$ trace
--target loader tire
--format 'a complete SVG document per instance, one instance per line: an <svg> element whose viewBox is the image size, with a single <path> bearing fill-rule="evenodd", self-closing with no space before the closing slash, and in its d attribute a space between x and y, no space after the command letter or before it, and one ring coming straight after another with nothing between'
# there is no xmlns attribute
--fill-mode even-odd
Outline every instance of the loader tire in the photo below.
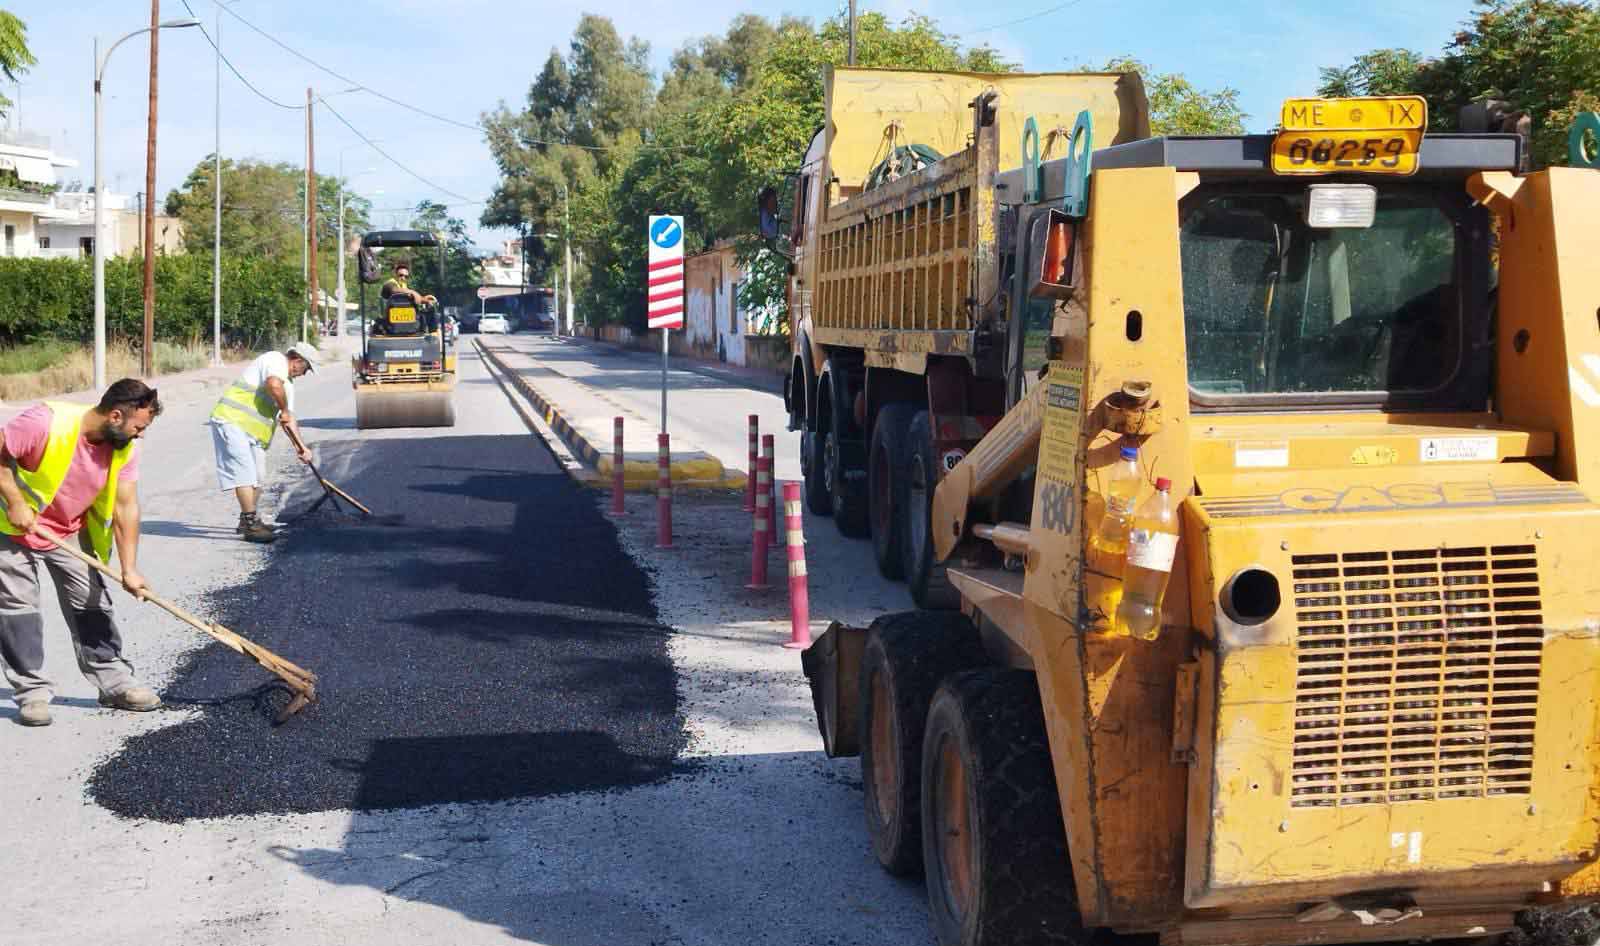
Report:
<svg viewBox="0 0 1600 946"><path fill-rule="evenodd" d="M944 564L934 560L932 529L932 498L940 477L939 466L933 443L931 418L927 411L921 411L912 419L906 438L905 480L906 508L903 543L904 572L914 603L920 608L928 610L952 610L959 607L960 596L947 579Z"/></svg>
<svg viewBox="0 0 1600 946"><path fill-rule="evenodd" d="M928 708L943 679L954 673L983 665L985 658L976 630L963 614L946 612L902 612L879 617L869 628L860 670L859 740L866 820L874 853L887 872L899 876L915 875L921 868L923 852L921 810L921 753Z"/></svg>
<svg viewBox="0 0 1600 946"><path fill-rule="evenodd" d="M880 574L892 581L905 576L903 547L905 533L906 501L905 463L906 437L916 407L908 403L890 403L880 410L873 428L868 457L868 517L875 558Z"/></svg>
<svg viewBox="0 0 1600 946"><path fill-rule="evenodd" d="M940 946L1026 946L1030 944L1077 944L1089 941L1078 913L1060 806L1035 673L1028 671L988 667L948 677L935 696L928 714L922 757L923 839L931 923Z"/></svg>

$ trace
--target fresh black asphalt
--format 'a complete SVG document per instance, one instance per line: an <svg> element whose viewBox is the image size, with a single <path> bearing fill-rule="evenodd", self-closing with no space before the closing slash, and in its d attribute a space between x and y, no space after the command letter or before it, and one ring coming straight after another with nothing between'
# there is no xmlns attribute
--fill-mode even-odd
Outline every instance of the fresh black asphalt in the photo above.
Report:
<svg viewBox="0 0 1600 946"><path fill-rule="evenodd" d="M261 686L271 678L249 661L216 644L196 652L164 694L173 706L199 705L198 718L133 738L90 777L92 799L121 816L161 820L346 809L369 810L484 801L630 786L668 776L685 741L666 629L657 622L645 576L619 545L613 527L537 441L527 436L429 437L322 443L323 466L340 451L354 451L351 481L340 483L383 517L367 524L322 509L288 528L257 580L214 596L207 609L217 620L319 675L320 701L278 728L269 719L287 695ZM302 488L285 504L290 511L309 506L316 494Z"/></svg>

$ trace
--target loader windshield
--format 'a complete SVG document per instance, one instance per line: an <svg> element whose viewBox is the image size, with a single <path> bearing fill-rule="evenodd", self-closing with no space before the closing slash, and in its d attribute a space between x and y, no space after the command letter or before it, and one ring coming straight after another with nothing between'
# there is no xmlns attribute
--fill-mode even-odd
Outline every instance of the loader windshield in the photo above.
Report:
<svg viewBox="0 0 1600 946"><path fill-rule="evenodd" d="M1374 225L1363 229L1318 229L1306 224L1304 186L1255 187L1212 185L1199 189L1185 201L1180 238L1190 384L1197 399L1229 400L1371 392L1376 398L1392 392L1428 392L1444 387L1457 372L1462 358L1463 309L1458 276L1458 225L1429 188L1404 186L1380 189Z"/></svg>

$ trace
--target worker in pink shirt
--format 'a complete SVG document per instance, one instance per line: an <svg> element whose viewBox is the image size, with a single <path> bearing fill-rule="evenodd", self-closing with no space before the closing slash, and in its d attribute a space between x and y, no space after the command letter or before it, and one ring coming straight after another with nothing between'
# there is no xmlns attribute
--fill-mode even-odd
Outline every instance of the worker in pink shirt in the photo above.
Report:
<svg viewBox="0 0 1600 946"><path fill-rule="evenodd" d="M150 711L162 705L158 695L135 678L132 665L124 658L109 593L99 573L53 545L46 536L77 537L82 549L108 563L113 543L120 561L124 589L140 598L147 586L137 566L140 513L137 490L139 438L162 410L156 390L136 379L123 379L110 386L96 406L64 402L41 402L15 417L0 430L0 499L6 506L0 529L8 538L0 540L0 659L19 708L19 722L26 726L49 726L53 684L44 674L43 618L40 614L38 564L43 563L56 587L65 621L72 635L80 670L97 688L102 706L131 711Z"/></svg>

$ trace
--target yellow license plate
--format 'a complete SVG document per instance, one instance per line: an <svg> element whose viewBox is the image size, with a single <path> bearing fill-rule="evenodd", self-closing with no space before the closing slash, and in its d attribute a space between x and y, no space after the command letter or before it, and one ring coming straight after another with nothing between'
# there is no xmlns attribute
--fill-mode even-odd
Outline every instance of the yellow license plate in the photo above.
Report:
<svg viewBox="0 0 1600 946"><path fill-rule="evenodd" d="M396 308L389 310L388 316L390 323L399 322L416 322L415 310L410 308Z"/></svg>
<svg viewBox="0 0 1600 946"><path fill-rule="evenodd" d="M1418 156L1427 121L1427 102L1417 95L1336 99L1289 99L1283 104L1281 128L1273 143L1271 165L1274 173L1284 175L1314 175L1342 173L1413 175L1418 167Z"/></svg>

